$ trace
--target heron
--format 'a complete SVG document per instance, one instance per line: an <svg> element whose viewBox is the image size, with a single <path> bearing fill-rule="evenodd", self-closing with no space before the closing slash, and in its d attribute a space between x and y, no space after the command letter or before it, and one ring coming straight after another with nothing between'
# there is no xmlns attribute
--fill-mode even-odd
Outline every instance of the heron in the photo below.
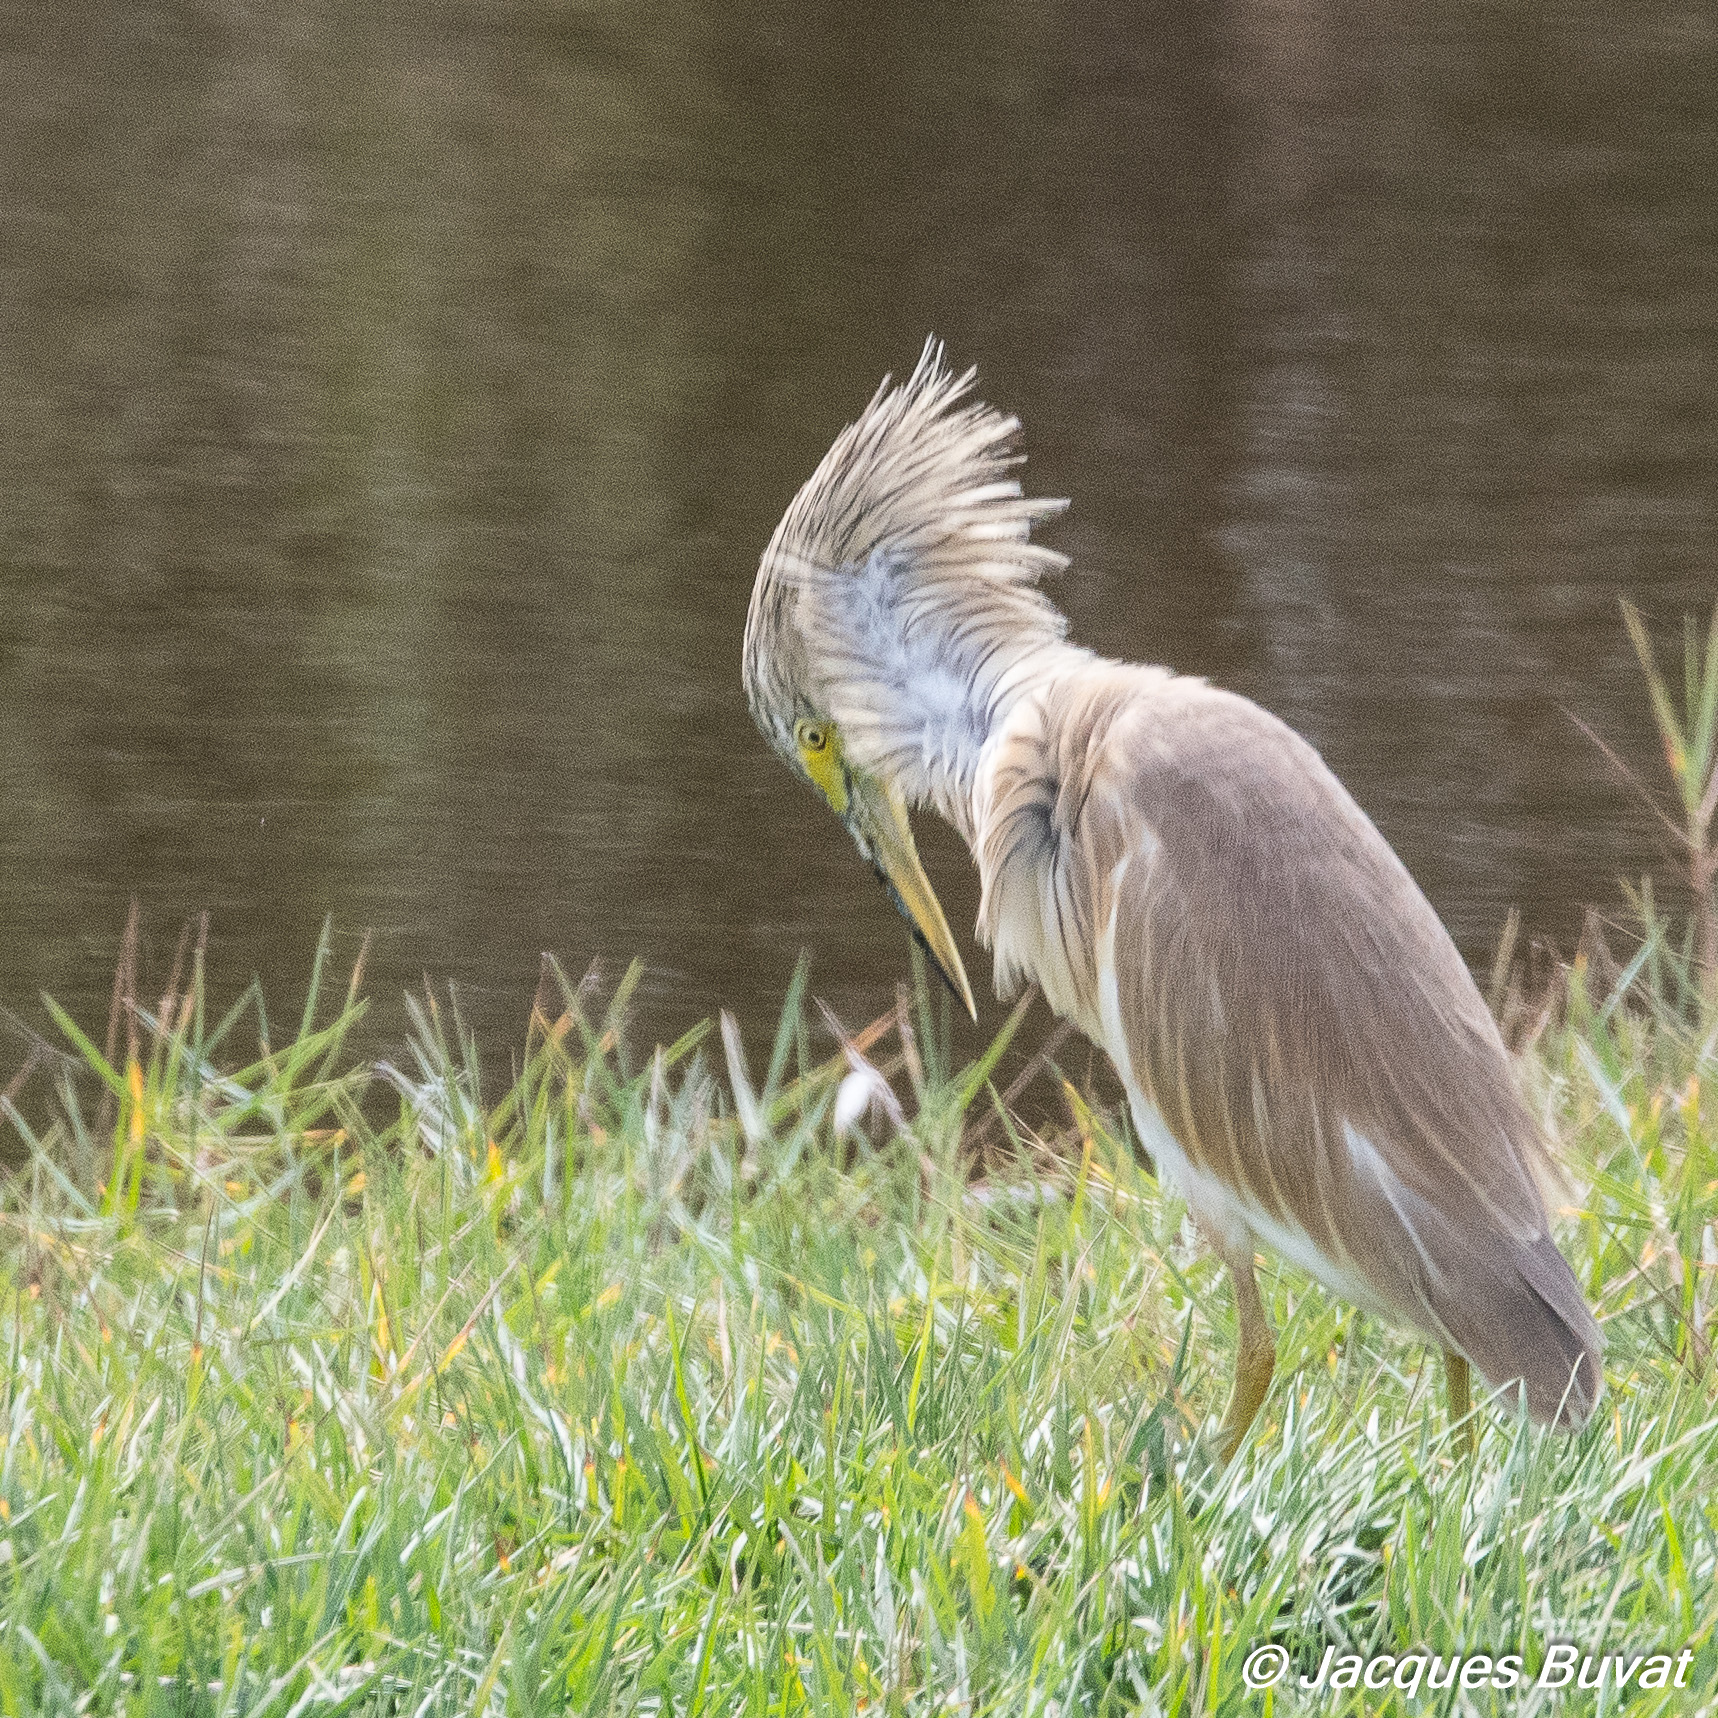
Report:
<svg viewBox="0 0 1718 1718"><path fill-rule="evenodd" d="M1022 492L1018 420L974 398L975 371L955 374L934 337L905 383L885 381L795 495L762 556L746 619L742 672L751 713L771 747L840 819L951 990L977 1018L962 956L916 850L909 814L927 807L962 836L980 875L977 941L991 952L999 997L1035 981L1050 1006L1106 1053L1120 1078L1139 1143L1232 1276L1237 1328L1235 1376L1215 1442L1225 1464L1235 1456L1270 1389L1277 1349L1255 1276L1259 1251L1275 1251L1358 1308L1442 1348L1449 1413L1472 1448L1470 1367L1495 1389L1516 1385L1534 1422L1574 1431L1587 1420L1601 1391L1601 1333L1550 1230L1545 1191L1555 1185L1548 1143L1518 1085L1499 1028L1451 938L1403 862L1308 741L1253 701L1189 674L1112 660L1076 643L1040 583L1068 561L1031 532L1067 504Z"/></svg>

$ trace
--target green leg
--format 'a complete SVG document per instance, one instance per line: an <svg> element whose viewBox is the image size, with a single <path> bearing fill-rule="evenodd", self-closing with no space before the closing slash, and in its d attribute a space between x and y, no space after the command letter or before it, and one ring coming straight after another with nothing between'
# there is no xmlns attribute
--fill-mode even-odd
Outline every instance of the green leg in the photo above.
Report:
<svg viewBox="0 0 1718 1718"><path fill-rule="evenodd" d="M1238 1348L1232 1392L1218 1434L1218 1453L1225 1467L1235 1456L1268 1392L1274 1371L1275 1341L1257 1289L1252 1255L1228 1258L1234 1287L1238 1322Z"/></svg>
<svg viewBox="0 0 1718 1718"><path fill-rule="evenodd" d="M1444 1363L1448 1413L1451 1426L1457 1427L1466 1452L1470 1456L1475 1452L1477 1441L1476 1428L1472 1416L1472 1400L1469 1362L1465 1358L1451 1350L1444 1350Z"/></svg>

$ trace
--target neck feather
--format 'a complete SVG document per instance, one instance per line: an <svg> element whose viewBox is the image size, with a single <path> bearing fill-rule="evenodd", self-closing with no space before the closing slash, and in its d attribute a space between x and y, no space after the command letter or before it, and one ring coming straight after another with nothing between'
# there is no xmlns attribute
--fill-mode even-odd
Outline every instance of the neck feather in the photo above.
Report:
<svg viewBox="0 0 1718 1718"><path fill-rule="evenodd" d="M1093 657L1091 651L1054 639L1043 639L1025 647L992 653L966 665L968 674L947 674L947 697L924 697L897 705L894 739L884 769L913 807L929 807L951 824L971 847L975 837L974 792L986 748L1000 734L1018 705L1055 679ZM925 691L936 685L935 679L918 683Z"/></svg>

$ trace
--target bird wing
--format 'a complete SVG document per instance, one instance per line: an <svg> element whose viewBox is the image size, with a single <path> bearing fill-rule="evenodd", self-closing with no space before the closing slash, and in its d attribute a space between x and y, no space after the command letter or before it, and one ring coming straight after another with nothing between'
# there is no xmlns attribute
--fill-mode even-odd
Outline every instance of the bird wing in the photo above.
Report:
<svg viewBox="0 0 1718 1718"><path fill-rule="evenodd" d="M1255 1234L1303 1236L1333 1287L1357 1280L1400 1319L1464 1352L1493 1383L1525 1377L1535 1417L1556 1418L1574 1366L1586 1367L1563 1418L1580 1420L1598 1393L1598 1330L1551 1236L1536 1177L1547 1161L1541 1133L1521 1096L1495 1023L1448 934L1400 860L1308 743L1249 701L1188 679L1120 667L1089 670L1040 729L1039 848L1060 871L1058 915L1098 957L1082 1011L1119 1027L1118 1064L1178 1143L1195 1175L1213 1178L1235 1195Z"/></svg>

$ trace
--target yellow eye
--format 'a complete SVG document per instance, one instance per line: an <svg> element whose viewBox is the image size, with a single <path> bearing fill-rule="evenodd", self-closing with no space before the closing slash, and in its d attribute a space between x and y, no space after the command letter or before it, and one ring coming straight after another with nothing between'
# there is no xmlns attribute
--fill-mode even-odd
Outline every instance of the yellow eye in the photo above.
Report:
<svg viewBox="0 0 1718 1718"><path fill-rule="evenodd" d="M838 815L846 816L849 792L838 731L831 722L815 719L803 719L796 722L794 733L802 768Z"/></svg>

